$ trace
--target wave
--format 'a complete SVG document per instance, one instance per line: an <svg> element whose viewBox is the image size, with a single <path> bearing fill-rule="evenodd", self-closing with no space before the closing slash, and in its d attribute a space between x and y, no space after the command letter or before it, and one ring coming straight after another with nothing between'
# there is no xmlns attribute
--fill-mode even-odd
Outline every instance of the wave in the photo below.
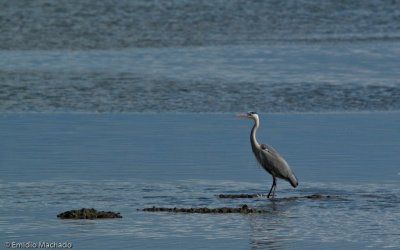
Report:
<svg viewBox="0 0 400 250"><path fill-rule="evenodd" d="M338 84L327 82L269 82L265 83L237 82L201 81L190 82L164 79L150 79L134 75L119 74L113 76L96 74L90 75L63 75L51 73L17 74L0 72L0 77L9 79L18 78L19 84L0 83L0 112L236 112L240 110L257 110L261 112L304 112L349 111L387 111L400 110L400 82L388 82L365 84L350 82L345 82ZM40 84L32 84L35 78L39 79Z"/></svg>

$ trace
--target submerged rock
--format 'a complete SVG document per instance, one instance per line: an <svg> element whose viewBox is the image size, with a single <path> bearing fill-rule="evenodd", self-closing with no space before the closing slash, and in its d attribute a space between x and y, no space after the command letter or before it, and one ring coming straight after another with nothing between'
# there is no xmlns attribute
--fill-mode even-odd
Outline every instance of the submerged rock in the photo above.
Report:
<svg viewBox="0 0 400 250"><path fill-rule="evenodd" d="M313 195L308 195L304 196L305 198L312 199L318 199L322 198L322 195L320 194L311 194Z"/></svg>
<svg viewBox="0 0 400 250"><path fill-rule="evenodd" d="M142 209L142 211L153 212L166 212L187 213L242 213L246 214L251 213L263 213L267 212L267 211L249 207L245 204L240 207L233 208L231 207L209 208L205 207L197 208L175 208L177 207L172 208L158 207L152 206L154 207L146 208Z"/></svg>
<svg viewBox="0 0 400 250"><path fill-rule="evenodd" d="M76 210L72 210L66 211L57 215L58 218L63 219L98 219L117 218L122 218L122 217L119 212L105 211L97 211L96 209L92 208L81 208L83 209Z"/></svg>
<svg viewBox="0 0 400 250"><path fill-rule="evenodd" d="M260 196L257 194L221 194L217 196L220 198L256 198Z"/></svg>

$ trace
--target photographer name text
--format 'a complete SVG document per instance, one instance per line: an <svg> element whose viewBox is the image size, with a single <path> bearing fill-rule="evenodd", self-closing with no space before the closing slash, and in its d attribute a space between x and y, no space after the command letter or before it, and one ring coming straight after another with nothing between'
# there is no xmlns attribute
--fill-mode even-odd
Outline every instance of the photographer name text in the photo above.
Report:
<svg viewBox="0 0 400 250"><path fill-rule="evenodd" d="M72 243L68 242L49 242L41 241L35 242L31 241L21 242L17 242L11 241L13 242L5 242L4 245L6 248L13 249L69 249L73 248L73 247Z"/></svg>

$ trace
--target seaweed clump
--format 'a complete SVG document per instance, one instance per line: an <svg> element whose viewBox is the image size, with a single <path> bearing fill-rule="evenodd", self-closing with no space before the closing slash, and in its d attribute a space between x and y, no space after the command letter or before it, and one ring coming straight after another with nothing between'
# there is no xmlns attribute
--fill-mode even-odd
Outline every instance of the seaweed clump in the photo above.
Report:
<svg viewBox="0 0 400 250"><path fill-rule="evenodd" d="M122 217L119 212L105 211L97 211L96 209L92 208L81 208L83 209L76 210L72 210L66 211L57 215L58 218L63 219L92 219L90 220L97 219L105 219L122 218Z"/></svg>
<svg viewBox="0 0 400 250"><path fill-rule="evenodd" d="M210 208L205 207L197 208L175 208L177 207L172 208L158 207L152 206L154 207L146 208L142 209L142 211L153 212L165 212L186 213L240 213L244 214L255 213L263 213L267 211L256 209L257 208L252 208L245 204L240 207L234 208L230 207Z"/></svg>

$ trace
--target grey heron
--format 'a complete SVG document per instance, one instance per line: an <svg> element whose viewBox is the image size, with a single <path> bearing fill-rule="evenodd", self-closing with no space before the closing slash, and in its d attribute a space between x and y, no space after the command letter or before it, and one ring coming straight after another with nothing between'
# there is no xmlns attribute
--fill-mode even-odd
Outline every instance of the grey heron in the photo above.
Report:
<svg viewBox="0 0 400 250"><path fill-rule="evenodd" d="M272 185L267 197L270 198L271 194L273 199L275 195L276 183L276 177L288 181L295 189L298 185L298 181L295 175L284 158L271 146L266 144L259 144L256 137L256 131L260 124L259 117L257 113L252 111L245 114L238 114L239 117L248 118L252 119L254 122L254 124L250 134L250 139L252 150L258 162L268 173L272 175L273 181Z"/></svg>

